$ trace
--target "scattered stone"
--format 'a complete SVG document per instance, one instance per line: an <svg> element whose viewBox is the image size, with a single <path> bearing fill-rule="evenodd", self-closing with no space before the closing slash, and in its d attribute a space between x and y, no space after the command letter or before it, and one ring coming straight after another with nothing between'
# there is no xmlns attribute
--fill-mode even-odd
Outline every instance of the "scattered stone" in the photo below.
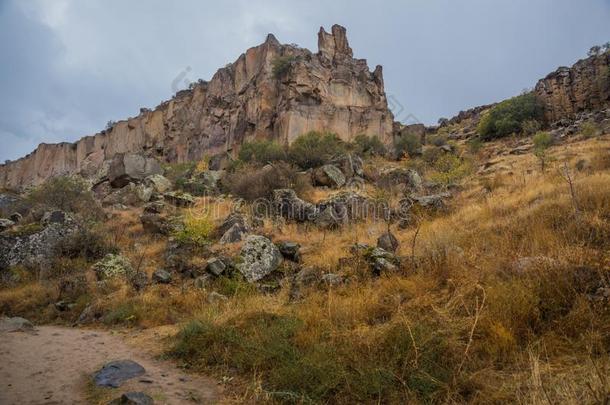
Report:
<svg viewBox="0 0 610 405"><path fill-rule="evenodd" d="M140 291L145 289L147 286L149 281L146 273L142 271L138 271L133 273L133 274L130 278L129 276L129 281L131 285L136 291Z"/></svg>
<svg viewBox="0 0 610 405"><path fill-rule="evenodd" d="M177 207L186 208L191 207L195 205L195 201L194 197L187 193L172 192L168 192L163 194L166 200L171 204Z"/></svg>
<svg viewBox="0 0 610 405"><path fill-rule="evenodd" d="M218 258L213 257L208 260L206 268L207 271L215 276L219 276L223 274L223 273L227 268L227 266L223 260Z"/></svg>
<svg viewBox="0 0 610 405"><path fill-rule="evenodd" d="M168 236L180 231L184 226L183 222L179 218L173 217L168 217L167 215L145 212L140 216L140 220L145 231L150 233Z"/></svg>
<svg viewBox="0 0 610 405"><path fill-rule="evenodd" d="M278 189L274 191L274 207L277 214L282 217L289 220L294 220L300 222L310 221L315 219L318 213L316 206L299 198L294 190L290 189Z"/></svg>
<svg viewBox="0 0 610 405"><path fill-rule="evenodd" d="M159 284L167 284L171 283L172 279L172 277L170 273L165 270L161 269L158 269L153 272L152 277L153 281Z"/></svg>
<svg viewBox="0 0 610 405"><path fill-rule="evenodd" d="M451 193L440 193L440 194L424 196L411 196L410 199L413 204L426 209L441 210L445 210L446 206L444 200L451 197Z"/></svg>
<svg viewBox="0 0 610 405"><path fill-rule="evenodd" d="M321 281L326 284L324 285L331 286L337 286L342 284L344 280L343 281L343 277L337 274L332 273L328 273L323 275L322 274Z"/></svg>
<svg viewBox="0 0 610 405"><path fill-rule="evenodd" d="M131 264L128 259L123 256L109 253L104 258L93 265L92 268L99 280L103 280L119 276L124 276L133 273L133 269Z"/></svg>
<svg viewBox="0 0 610 405"><path fill-rule="evenodd" d="M146 196L140 188L136 184L132 183L128 183L127 185L117 190L113 190L102 199L102 206L115 206L119 205L128 206L136 206L143 202Z"/></svg>
<svg viewBox="0 0 610 405"><path fill-rule="evenodd" d="M228 301L228 297L219 293L213 291L208 295L207 299L208 303L213 304L221 303L224 302Z"/></svg>
<svg viewBox="0 0 610 405"><path fill-rule="evenodd" d="M162 201L155 201L145 205L143 209L144 213L155 214L160 214L164 211L166 206L165 205Z"/></svg>
<svg viewBox="0 0 610 405"><path fill-rule="evenodd" d="M15 223L17 223L21 222L23 218L21 214L17 212L15 212L9 216L9 219Z"/></svg>
<svg viewBox="0 0 610 405"><path fill-rule="evenodd" d="M204 289L210 284L211 276L208 274L204 274L204 275L197 277L194 282L195 287L199 289Z"/></svg>
<svg viewBox="0 0 610 405"><path fill-rule="evenodd" d="M258 235L251 235L246 238L245 244L242 246L240 254L240 262L237 266L238 269L248 282L256 282L275 271L279 266L282 260L282 256L278 248L266 237Z"/></svg>
<svg viewBox="0 0 610 405"><path fill-rule="evenodd" d="M286 241L287 242L282 242L278 244L279 250L284 258L293 262L298 263L301 261L300 244Z"/></svg>
<svg viewBox="0 0 610 405"><path fill-rule="evenodd" d="M395 253L399 246L399 242L397 238L389 231L383 234L378 238L377 242L377 246L380 248L392 253Z"/></svg>
<svg viewBox="0 0 610 405"><path fill-rule="evenodd" d="M146 177L144 181L145 185L151 188L156 192L161 194L171 190L172 184L170 180L160 174L153 174L153 175Z"/></svg>
<svg viewBox="0 0 610 405"><path fill-rule="evenodd" d="M34 331L34 327L32 323L25 318L17 317L13 317L11 318L0 318L0 332L30 332Z"/></svg>
<svg viewBox="0 0 610 405"><path fill-rule="evenodd" d="M66 302L67 301L60 300L54 304L54 306L58 311L62 312L66 312L72 310L75 306L75 304Z"/></svg>
<svg viewBox="0 0 610 405"><path fill-rule="evenodd" d="M145 369L139 364L131 360L122 360L120 361L114 361L106 364L98 371L93 376L95 384L98 386L117 388L128 380L145 374Z"/></svg>
<svg viewBox="0 0 610 405"><path fill-rule="evenodd" d="M346 180L345 175L335 165L328 164L314 170L313 177L315 185L330 187L335 188L339 188L346 184Z"/></svg>
<svg viewBox="0 0 610 405"><path fill-rule="evenodd" d="M225 232L219 241L220 244L226 244L235 243L241 241L245 236L248 232L248 228L242 223L235 223Z"/></svg>
<svg viewBox="0 0 610 405"><path fill-rule="evenodd" d="M0 232L3 232L11 228L15 225L15 222L9 219L4 218L0 218Z"/></svg>
<svg viewBox="0 0 610 405"><path fill-rule="evenodd" d="M153 405L154 403L153 399L145 393L139 392L129 392L124 394L120 397L110 402L109 405Z"/></svg>
<svg viewBox="0 0 610 405"><path fill-rule="evenodd" d="M139 154L131 153L126 153L122 154L116 154L111 161L108 171L108 178L113 188L121 188L132 182L140 182L149 176L163 173L161 166L157 160L153 158L148 158Z"/></svg>
<svg viewBox="0 0 610 405"><path fill-rule="evenodd" d="M511 264L511 268L514 272L519 273L532 270L537 268L546 267L557 265L557 261L549 257L545 256L535 256L531 257L522 257L517 259Z"/></svg>

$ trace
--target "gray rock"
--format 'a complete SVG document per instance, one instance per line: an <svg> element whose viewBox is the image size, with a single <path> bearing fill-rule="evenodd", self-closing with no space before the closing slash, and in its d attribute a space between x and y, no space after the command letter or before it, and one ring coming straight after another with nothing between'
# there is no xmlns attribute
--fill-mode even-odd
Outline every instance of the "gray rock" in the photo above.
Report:
<svg viewBox="0 0 610 405"><path fill-rule="evenodd" d="M139 364L130 360L122 360L120 361L115 361L108 363L95 373L93 377L96 385L106 387L117 388L128 380L145 374L146 370Z"/></svg>
<svg viewBox="0 0 610 405"><path fill-rule="evenodd" d="M152 398L146 394L142 392L129 392L122 395L121 397L109 402L109 405L153 405L154 403Z"/></svg>
<svg viewBox="0 0 610 405"><path fill-rule="evenodd" d="M4 218L0 218L0 232L6 231L7 230L11 228L15 225L15 222L9 219Z"/></svg>
<svg viewBox="0 0 610 405"><path fill-rule="evenodd" d="M136 291L140 291L144 289L145 289L148 284L148 278L145 272L141 271L138 271L133 273L129 279L129 281L131 285Z"/></svg>
<svg viewBox="0 0 610 405"><path fill-rule="evenodd" d="M211 280L211 276L208 274L204 274L204 275L197 277L194 282L195 287L199 289L204 289L209 285Z"/></svg>
<svg viewBox="0 0 610 405"><path fill-rule="evenodd" d="M17 223L21 222L23 218L21 214L17 212L15 212L9 216L9 219L15 223Z"/></svg>
<svg viewBox="0 0 610 405"><path fill-rule="evenodd" d="M158 269L153 272L152 277L153 281L159 284L167 284L171 283L172 279L172 275L168 272L162 269Z"/></svg>
<svg viewBox="0 0 610 405"><path fill-rule="evenodd" d="M11 318L0 318L0 332L30 332L34 331L34 327L32 323L26 319L19 317L15 317Z"/></svg>
<svg viewBox="0 0 610 405"><path fill-rule="evenodd" d="M266 237L257 235L250 235L247 238L240 252L240 262L237 266L238 269L248 282L256 282L275 271L279 266L282 260L282 256L278 248Z"/></svg>
<svg viewBox="0 0 610 405"><path fill-rule="evenodd" d="M180 231L185 226L180 219L176 217L168 217L167 215L145 212L140 217L141 224L146 232L168 236Z"/></svg>
<svg viewBox="0 0 610 405"><path fill-rule="evenodd" d="M337 286L342 284L344 280L343 281L343 277L337 274L332 273L328 273L323 275L322 274L321 281L328 286Z"/></svg>
<svg viewBox="0 0 610 405"><path fill-rule="evenodd" d="M298 263L301 261L300 244L292 242L286 241L287 242L282 242L278 244L278 248L284 258L293 262Z"/></svg>
<svg viewBox="0 0 610 405"><path fill-rule="evenodd" d="M249 228L247 221L243 214L238 212L232 212L223 220L222 224L217 227L216 231L216 235L221 238L225 233L229 231L230 228L237 224L241 228L247 231Z"/></svg>
<svg viewBox="0 0 610 405"><path fill-rule="evenodd" d="M144 213L157 214L158 214L162 213L165 209L166 208L165 204L161 201L154 201L144 206Z"/></svg>
<svg viewBox="0 0 610 405"><path fill-rule="evenodd" d="M133 153L127 153L125 154L116 154L113 158L108 171L108 178L112 187L121 188L132 182L142 182L146 177L158 174L163 174L163 170L157 159L145 157L141 155Z"/></svg>
<svg viewBox="0 0 610 405"><path fill-rule="evenodd" d="M392 233L388 231L380 236L377 241L377 246L389 252L395 253L398 247L399 247L399 243L396 237Z"/></svg>
<svg viewBox="0 0 610 405"><path fill-rule="evenodd" d="M314 170L313 178L315 184L321 186L325 186L335 188L339 188L346 184L346 177L340 169L333 165L328 164Z"/></svg>
<svg viewBox="0 0 610 405"><path fill-rule="evenodd" d="M138 184L135 189L136 195L141 202L149 202L151 199L153 195L154 189L144 184Z"/></svg>
<svg viewBox="0 0 610 405"><path fill-rule="evenodd" d="M246 236L248 232L248 228L242 223L235 223L224 233L219 242L221 244L226 244L235 243L240 241Z"/></svg>
<svg viewBox="0 0 610 405"><path fill-rule="evenodd" d="M224 302L228 301L228 297L219 293L215 292L212 292L208 295L207 299L208 303L213 304L221 303Z"/></svg>
<svg viewBox="0 0 610 405"><path fill-rule="evenodd" d="M318 213L316 206L299 198L294 190L290 189L278 189L274 191L274 208L277 214L282 217L290 220L294 220L300 222L310 221L315 219Z"/></svg>
<svg viewBox="0 0 610 405"><path fill-rule="evenodd" d="M195 200L193 196L187 193L171 192L163 194L167 202L177 207L187 208L195 205Z"/></svg>
<svg viewBox="0 0 610 405"><path fill-rule="evenodd" d="M149 176L144 179L144 184L152 189L156 192L161 194L171 190L172 184L170 180L160 174L154 174Z"/></svg>
<svg viewBox="0 0 610 405"><path fill-rule="evenodd" d="M220 276L227 268L227 266L223 260L218 258L213 257L209 259L207 263L206 270L210 273L216 276Z"/></svg>
<svg viewBox="0 0 610 405"><path fill-rule="evenodd" d="M135 206L141 203L146 196L143 194L141 189L139 189L137 185L133 183L130 183L125 186L117 190L113 190L102 199L102 206L114 206L118 204L128 206Z"/></svg>
<svg viewBox="0 0 610 405"><path fill-rule="evenodd" d="M128 259L121 255L117 255L109 253L104 258L93 265L92 268L99 280L103 280L119 276L130 276L133 272L132 266Z"/></svg>
<svg viewBox="0 0 610 405"><path fill-rule="evenodd" d="M447 193L439 193L441 194L422 196L411 196L410 199L413 204L426 209L441 210L445 210L446 206L444 200L451 197L451 194Z"/></svg>
<svg viewBox="0 0 610 405"><path fill-rule="evenodd" d="M358 156L350 153L348 153L332 160L331 164L339 168L342 172L346 178L351 178L356 176L361 177L364 175L363 167L363 163L362 159Z"/></svg>

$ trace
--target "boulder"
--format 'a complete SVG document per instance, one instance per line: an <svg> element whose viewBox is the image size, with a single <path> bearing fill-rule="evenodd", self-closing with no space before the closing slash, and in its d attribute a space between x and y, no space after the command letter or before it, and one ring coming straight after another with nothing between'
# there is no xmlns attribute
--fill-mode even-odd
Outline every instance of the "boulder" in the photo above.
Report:
<svg viewBox="0 0 610 405"><path fill-rule="evenodd" d="M395 253L399 245L399 243L396 237L392 233L388 231L383 234L378 238L377 243L377 247L378 247L392 253Z"/></svg>
<svg viewBox="0 0 610 405"><path fill-rule="evenodd" d="M379 247L374 247L364 244L357 243L351 247L351 251L353 254L362 258L369 264L370 268L374 275L379 275L386 272L393 272L397 271L400 264L400 259L394 254Z"/></svg>
<svg viewBox="0 0 610 405"><path fill-rule="evenodd" d="M160 214L164 211L166 207L164 203L161 201L155 201L145 205L143 209L144 213L155 214Z"/></svg>
<svg viewBox="0 0 610 405"><path fill-rule="evenodd" d="M278 244L278 248L280 252L284 258L293 262L298 263L301 261L300 244L293 242L285 241L287 242L282 242Z"/></svg>
<svg viewBox="0 0 610 405"><path fill-rule="evenodd" d="M16 212L9 216L9 219L15 223L18 223L22 221L23 217L20 213Z"/></svg>
<svg viewBox="0 0 610 405"><path fill-rule="evenodd" d="M421 189L423 185L423 181L419 173L413 169L399 168L390 168L390 169L381 170L378 181L378 185L382 187L395 186L400 186L406 189L405 191L417 191Z"/></svg>
<svg viewBox="0 0 610 405"><path fill-rule="evenodd" d="M274 208L276 213L283 218L300 222L314 220L318 213L316 206L299 198L294 190L290 189L278 189L274 191Z"/></svg>
<svg viewBox="0 0 610 405"><path fill-rule="evenodd" d="M15 222L9 219L4 218L0 218L0 232L3 232L11 228L15 225Z"/></svg>
<svg viewBox="0 0 610 405"><path fill-rule="evenodd" d="M132 287L137 291L141 291L147 287L149 281L146 273L142 271L137 271L132 274L129 278L129 282Z"/></svg>
<svg viewBox="0 0 610 405"><path fill-rule="evenodd" d="M144 184L152 189L156 192L162 194L172 189L172 184L170 180L160 174L153 174L153 175L146 177L144 181Z"/></svg>
<svg viewBox="0 0 610 405"><path fill-rule="evenodd" d="M184 225L180 219L175 217L170 217L166 215L154 213L149 213L145 212L140 216L140 220L145 231L150 233L168 236L180 231Z"/></svg>
<svg viewBox="0 0 610 405"><path fill-rule="evenodd" d="M101 260L95 263L92 267L99 281L119 276L130 276L134 269L128 259L123 256L109 253Z"/></svg>
<svg viewBox="0 0 610 405"><path fill-rule="evenodd" d="M329 273L322 275L321 280L325 285L330 286L337 286L342 284L344 280L343 281L343 277L337 274L332 273Z"/></svg>
<svg viewBox="0 0 610 405"><path fill-rule="evenodd" d="M173 205L177 207L186 208L191 207L195 205L195 200L193 196L187 193L173 192L168 192L163 195L166 201Z"/></svg>
<svg viewBox="0 0 610 405"><path fill-rule="evenodd" d="M451 197L451 193L441 193L439 194L423 196L411 196L410 199L414 206L418 206L425 209L438 210L445 210L446 206L444 200Z"/></svg>
<svg viewBox="0 0 610 405"><path fill-rule="evenodd" d="M125 186L117 190L113 190L102 199L102 206L116 206L114 205L135 206L143 202L147 202L150 198L152 194L151 189L147 190L133 183L130 183Z"/></svg>
<svg viewBox="0 0 610 405"><path fill-rule="evenodd" d="M239 257L240 261L237 268L247 281L252 283L260 280L275 271L279 266L282 260L282 256L278 248L266 237L258 235L251 235L247 237L245 242L241 249Z"/></svg>
<svg viewBox="0 0 610 405"><path fill-rule="evenodd" d="M160 284L167 284L171 283L172 279L172 275L168 272L162 269L158 269L154 271L152 275L152 279L155 283Z"/></svg>
<svg viewBox="0 0 610 405"><path fill-rule="evenodd" d="M150 396L142 392L127 392L120 397L110 402L109 405L154 405L154 400Z"/></svg>
<svg viewBox="0 0 610 405"><path fill-rule="evenodd" d="M142 156L143 155L132 153L119 153L114 156L110 164L108 171L108 178L113 188L121 188L132 182L140 182L149 176L157 174L163 174L163 170L160 164L156 159Z"/></svg>
<svg viewBox="0 0 610 405"><path fill-rule="evenodd" d="M208 303L212 304L216 304L221 303L228 301L228 297L222 294L213 291L209 295L208 293L207 299Z"/></svg>
<svg viewBox="0 0 610 405"><path fill-rule="evenodd" d="M0 332L30 332L34 331L34 327L32 323L26 319L19 317L14 317L10 318L0 318Z"/></svg>
<svg viewBox="0 0 610 405"><path fill-rule="evenodd" d="M94 374L93 378L96 385L105 387L118 388L126 381L145 374L146 370L139 364L131 360L122 360L118 361L109 362Z"/></svg>
<svg viewBox="0 0 610 405"><path fill-rule="evenodd" d="M346 178L349 179L355 177L364 177L363 165L363 161L358 155L347 153L332 160L331 164L339 168Z"/></svg>
<svg viewBox="0 0 610 405"><path fill-rule="evenodd" d="M235 243L240 241L246 236L248 232L248 228L242 223L234 223L223 235L218 242L221 244L226 244Z"/></svg>
<svg viewBox="0 0 610 405"><path fill-rule="evenodd" d="M313 176L314 184L316 185L330 187L335 188L339 188L346 184L346 178L344 174L336 166L329 164L320 167L314 170Z"/></svg>
<svg viewBox="0 0 610 405"><path fill-rule="evenodd" d="M207 271L215 276L219 276L223 274L227 268L227 265L224 260L214 257L209 259L207 263L206 268Z"/></svg>

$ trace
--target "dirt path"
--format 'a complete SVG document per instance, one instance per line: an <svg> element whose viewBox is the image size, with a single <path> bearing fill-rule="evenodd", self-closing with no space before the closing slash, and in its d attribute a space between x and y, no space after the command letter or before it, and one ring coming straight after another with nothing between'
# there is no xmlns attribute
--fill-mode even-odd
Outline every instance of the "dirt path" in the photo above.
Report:
<svg viewBox="0 0 610 405"><path fill-rule="evenodd" d="M185 374L169 362L156 360L124 341L122 337L103 331L96 331L48 326L40 326L33 333L19 332L0 332L0 405L55 404L84 404L93 402L86 399L94 397L94 402L117 398L124 392L135 391L142 391L154 398L156 404L214 403L219 395L218 386L212 380ZM126 382L118 389L98 388L88 382L92 373L99 369L103 364L115 360L134 360L146 368L146 374Z"/></svg>

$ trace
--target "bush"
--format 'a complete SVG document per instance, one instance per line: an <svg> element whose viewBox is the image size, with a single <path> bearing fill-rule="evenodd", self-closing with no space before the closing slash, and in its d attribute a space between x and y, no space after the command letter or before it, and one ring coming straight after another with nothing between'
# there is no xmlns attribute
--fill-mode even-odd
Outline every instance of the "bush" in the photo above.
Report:
<svg viewBox="0 0 610 405"><path fill-rule="evenodd" d="M259 199L271 199L273 196L273 190L285 188L290 188L295 190L298 194L302 194L308 190L311 186L310 181L304 176L299 174L295 168L284 162L280 162L270 166L266 166L262 168L258 168L246 165L227 176L223 183L228 192L249 201L253 201Z"/></svg>
<svg viewBox="0 0 610 405"><path fill-rule="evenodd" d="M364 156L382 156L386 154L387 150L385 146L378 136L369 136L362 134L355 137L351 144L352 149L358 154Z"/></svg>
<svg viewBox="0 0 610 405"><path fill-rule="evenodd" d="M534 154L539 160L541 164L541 170L544 171L547 158L547 150L553 143L553 138L551 134L547 132L539 132L533 137L534 149Z"/></svg>
<svg viewBox="0 0 610 405"><path fill-rule="evenodd" d="M329 162L334 157L346 152L346 144L335 134L326 132L324 133L313 131L300 136L289 146L289 158L291 162L304 169L319 167Z"/></svg>
<svg viewBox="0 0 610 405"><path fill-rule="evenodd" d="M543 107L534 93L527 93L504 101L495 106L486 114L482 118L477 128L480 135L483 140L490 140L506 136L515 133L519 133L523 131L525 122L531 120L543 121Z"/></svg>
<svg viewBox="0 0 610 405"><path fill-rule="evenodd" d="M265 164L279 161L286 160L287 156L285 148L276 141L268 140L254 140L252 141L243 143L238 155L239 160L248 163L256 163Z"/></svg>
<svg viewBox="0 0 610 405"><path fill-rule="evenodd" d="M29 203L33 205L41 205L64 211L80 214L87 218L100 218L102 212L98 208L98 204L93 195L87 182L83 179L79 177L65 176L50 178L44 183L30 191L26 198Z"/></svg>
<svg viewBox="0 0 610 405"><path fill-rule="evenodd" d="M420 136L410 133L408 133L401 136L396 139L394 145L396 156L400 158L406 155L410 157L414 157L421 153L422 145Z"/></svg>
<svg viewBox="0 0 610 405"><path fill-rule="evenodd" d="M473 166L471 161L448 153L444 153L435 160L432 164L434 173L430 174L430 179L435 182L445 185L455 184L473 172Z"/></svg>
<svg viewBox="0 0 610 405"><path fill-rule="evenodd" d="M114 245L99 231L83 228L73 235L64 239L55 246L55 255L61 257L73 259L81 258L93 262L101 259L109 253L118 254L118 248Z"/></svg>
<svg viewBox="0 0 610 405"><path fill-rule="evenodd" d="M447 135L443 134L437 134L435 135L430 135L427 140L427 143L431 145L439 147L444 145L447 144L448 139Z"/></svg>
<svg viewBox="0 0 610 405"><path fill-rule="evenodd" d="M200 246L204 246L208 244L215 229L215 227L208 215L197 215L190 213L188 213L184 221L184 227L173 235L180 243Z"/></svg>
<svg viewBox="0 0 610 405"><path fill-rule="evenodd" d="M297 60L295 56L288 55L284 56L276 57L272 62L272 73L275 78L279 78L288 71L293 62Z"/></svg>
<svg viewBox="0 0 610 405"><path fill-rule="evenodd" d="M583 123L580 129L581 130L581 134L586 138L591 138L596 136L600 134L600 132L599 127L593 122L590 121Z"/></svg>

